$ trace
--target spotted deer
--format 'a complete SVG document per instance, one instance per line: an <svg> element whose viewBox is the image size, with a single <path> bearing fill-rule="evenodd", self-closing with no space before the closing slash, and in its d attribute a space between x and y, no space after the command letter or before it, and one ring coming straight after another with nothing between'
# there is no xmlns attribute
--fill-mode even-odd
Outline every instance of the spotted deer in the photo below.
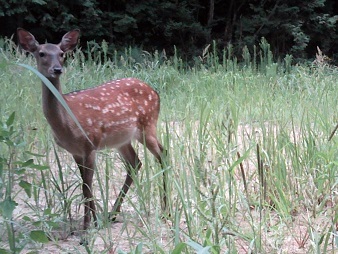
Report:
<svg viewBox="0 0 338 254"><path fill-rule="evenodd" d="M141 166L140 160L131 143L134 139L145 145L162 165L164 150L157 138L156 129L160 108L160 99L158 94L147 84L135 78L125 78L109 81L93 88L62 94L60 79L63 69L65 53L71 51L77 46L80 30L73 30L65 34L59 44L39 44L33 35L22 28L18 28L17 32L19 43L24 50L33 54L36 59L38 69L55 87L62 96L86 133L87 138L75 123L55 96L43 83L42 88L42 101L44 114L51 128L57 144L71 153L78 166L83 181L82 186L84 201L84 231L89 227L92 215L95 225L97 225L96 209L92 191L92 185L95 162L96 151L105 148L116 148L125 162L127 170L126 178L121 190L114 204L111 219L114 220L117 213L121 211L121 204L133 181L132 176L132 171L137 172ZM162 196L164 209L166 206L166 194ZM163 179L164 194L166 193L165 179Z"/></svg>

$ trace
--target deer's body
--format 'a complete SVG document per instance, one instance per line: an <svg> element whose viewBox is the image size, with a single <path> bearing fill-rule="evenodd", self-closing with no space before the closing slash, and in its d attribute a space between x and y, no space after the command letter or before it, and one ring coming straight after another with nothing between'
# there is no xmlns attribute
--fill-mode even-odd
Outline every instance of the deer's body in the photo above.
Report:
<svg viewBox="0 0 338 254"><path fill-rule="evenodd" d="M112 148L118 148L136 139L143 143L143 131L156 126L159 110L159 96L151 87L137 79L131 78L125 78L120 80L113 80L97 87L78 91L63 95L63 97L85 131L92 144L82 134L74 122L48 88L43 85L43 89L49 99L43 101L44 114L52 128L56 142L62 147L74 155L83 156L87 151L82 148L86 147L87 149L97 150L109 147ZM76 138L76 144L72 137ZM112 96L112 94L117 94L117 96Z"/></svg>
<svg viewBox="0 0 338 254"><path fill-rule="evenodd" d="M141 163L135 151L131 145L132 140L137 140L143 144L152 152L160 163L163 149L156 136L156 126L160 108L160 100L158 94L149 86L136 78L122 78L124 79L109 81L99 86L62 95L84 130L89 139L83 134L55 96L46 86L42 84L42 94L43 112L52 129L57 144L72 154L79 168L83 181L83 193L85 200L84 229L88 228L90 221L90 211L96 222L96 211L92 193L93 170L95 169L95 154L97 150L109 147L118 149L127 166L127 176L121 191L114 205L113 213L119 212L123 199L132 183L131 170L137 170L141 167ZM78 41L79 31L74 29L63 36L62 41L58 44L39 44L32 34L19 27L18 34L20 45L35 56L39 72L49 79L58 91L62 94L60 81L65 53L74 49ZM164 195L163 200L166 206L166 199Z"/></svg>

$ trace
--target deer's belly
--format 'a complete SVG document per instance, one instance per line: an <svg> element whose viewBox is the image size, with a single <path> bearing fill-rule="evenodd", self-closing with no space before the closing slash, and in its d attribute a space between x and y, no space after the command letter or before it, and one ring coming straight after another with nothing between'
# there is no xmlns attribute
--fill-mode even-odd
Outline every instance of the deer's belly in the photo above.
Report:
<svg viewBox="0 0 338 254"><path fill-rule="evenodd" d="M98 149L111 148L117 148L121 147L126 144L130 143L135 137L137 133L137 128L130 128L128 129L120 130L116 132L112 132L108 134L103 134L101 142L99 144Z"/></svg>

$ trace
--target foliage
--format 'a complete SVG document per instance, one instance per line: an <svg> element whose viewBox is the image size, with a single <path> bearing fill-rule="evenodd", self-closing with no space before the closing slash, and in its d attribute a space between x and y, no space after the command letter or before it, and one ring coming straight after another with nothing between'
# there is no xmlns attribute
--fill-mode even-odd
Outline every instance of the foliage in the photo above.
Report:
<svg viewBox="0 0 338 254"><path fill-rule="evenodd" d="M336 63L338 55L335 50L338 46L337 22L338 16L335 11L338 3L334 0L288 1L244 1L197 0L189 1L160 0L128 1L109 1L97 0L73 1L36 0L32 1L0 0L0 24L6 24L0 27L0 35L8 37L15 33L16 27L23 27L33 32L39 39L46 38L50 41L57 42L63 33L75 27L80 28L83 33L83 41L94 40L100 42L104 40L108 42L110 48L118 49L131 45L150 51L159 50L165 50L167 54L174 54L174 45L181 56L191 59L201 54L202 50L213 41L217 42L218 50L222 50L230 44L234 45L234 52L237 57L241 57L241 50L246 45L252 54L253 48L263 37L268 41L275 56L282 57L288 54L292 54L295 60L314 58L317 46Z"/></svg>
<svg viewBox="0 0 338 254"><path fill-rule="evenodd" d="M19 153L25 144L22 140L23 133L17 132L14 127L14 123L15 113L13 112L5 122L0 121L0 192L0 215L3 219L0 223L7 232L7 236L9 249L0 248L0 253L19 253L29 241L29 240L42 243L48 242L48 239L44 231L40 230L31 230L27 236L22 231L16 232L15 224L16 224L14 212L18 205L16 201L17 196L16 192L17 186L21 187L24 191L27 197L31 198L33 194L33 185L26 180L27 169L43 170L47 167L35 164L34 163L32 158L24 161L20 161ZM1 235L5 234L5 231L0 230ZM27 215L25 220L31 220Z"/></svg>
<svg viewBox="0 0 338 254"><path fill-rule="evenodd" d="M130 190L116 224L108 223L106 219L126 172L116 153L108 149L98 153L94 187L95 199L99 213L99 228L90 227L86 235L87 245L80 245L82 196L80 174L70 155L53 145L54 141L40 108L40 80L24 67L7 63L17 61L33 66L34 59L16 51L16 47L8 41L1 53L0 75L1 125L0 153L1 161L1 203L0 228L0 252L18 252L25 247L24 251L54 253L217 253L274 253L278 252L333 253L337 251L337 202L338 168L337 134L327 140L337 122L338 103L335 92L336 86L337 68L327 65L323 53L318 49L317 62L311 65L292 65L293 57L289 55L277 62L273 58L270 44L262 38L252 52L246 47L241 50L243 62L236 59L230 46L220 53L215 43L205 48L193 67L185 66L179 54L160 60L158 52L143 52L134 59L133 47L122 52L114 52L112 60L107 55L107 43L90 42L85 48L92 54L86 59L81 49L70 55L62 79L65 90L70 91L91 87L108 80L132 76L147 82L159 92L161 99L161 112L158 127L159 138L168 152L168 165L161 170L142 146L137 147L143 165ZM161 211L160 201L162 170L166 170L168 177L170 216ZM17 117L8 113L15 111Z"/></svg>

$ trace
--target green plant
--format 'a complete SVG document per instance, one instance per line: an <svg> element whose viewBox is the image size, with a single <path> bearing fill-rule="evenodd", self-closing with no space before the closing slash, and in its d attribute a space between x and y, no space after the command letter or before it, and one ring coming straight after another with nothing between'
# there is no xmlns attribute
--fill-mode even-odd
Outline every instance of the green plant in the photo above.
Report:
<svg viewBox="0 0 338 254"><path fill-rule="evenodd" d="M19 253L24 248L27 243L26 237L23 232L16 233L15 225L16 223L14 216L14 211L18 204L15 200L17 193L15 190L16 185L21 187L29 198L32 196L32 184L24 179L28 168L42 170L46 167L34 164L33 158L25 161L20 161L20 157L19 154L24 146L24 142L22 142L22 133L15 130L14 125L15 113L13 112L5 122L0 121L0 145L1 149L0 160L0 214L4 219L3 223L6 228L9 247L9 250L13 253ZM45 233L40 230L32 230L28 235L30 239L37 242L44 243L48 241ZM7 253L6 248L1 250Z"/></svg>
<svg viewBox="0 0 338 254"><path fill-rule="evenodd" d="M164 168L168 174L170 193L170 216L164 216L161 212L161 198L162 170L141 147L137 148L143 166L124 203L121 214L116 223L112 224L104 220L111 208L125 175L125 171L116 153L104 150L97 155L98 168L94 182L95 200L98 208L99 228L90 228L87 235L88 245L80 246L76 221L82 221L79 210L81 202L80 177L75 165L67 155L53 146L52 137L39 107L39 86L27 86L37 81L36 75L8 62L20 61L32 66L34 62L13 50L3 50L7 60L0 66L1 106L2 124L6 124L8 112L17 111L13 127L25 146L17 147L13 161L28 162L25 175L15 176L12 200L17 203L14 213L21 207L26 206L25 214L13 216L16 247L26 246L28 251L51 252L49 247L54 246L60 253L135 253L139 252L172 253L195 253L202 250L208 253L259 253L297 252L316 253L333 253L337 251L337 204L336 200L337 180L337 133L332 131L337 124L336 69L329 65L322 68L304 65L293 65L291 56L286 56L282 62L274 62L267 45L263 44L253 53L250 48L242 50L244 62L235 58L234 48L230 46L222 53L222 57L213 58L214 49L211 45L202 55L203 59L190 68L178 53L175 57L167 56L166 61L159 63L155 54L145 54L144 58L131 48L111 59L108 51L105 62L105 52L102 45L91 51L92 59L87 61L83 52L77 51L70 57L64 73L65 90L70 91L86 88L111 79L133 76L141 79L152 85L159 92L161 99L161 112L158 128L161 141L168 151L168 165ZM50 244L31 244L30 231L43 231ZM0 248L10 251L7 227L0 225ZM24 189L18 186L21 176L31 185L31 199L22 200L19 196L28 197ZM2 143L1 158L9 158L7 146ZM51 165L48 170L36 170L34 165ZM8 182L6 165L2 177ZM69 236L73 225L75 236ZM0 224L5 221L1 213ZM35 151L29 154L22 150Z"/></svg>

